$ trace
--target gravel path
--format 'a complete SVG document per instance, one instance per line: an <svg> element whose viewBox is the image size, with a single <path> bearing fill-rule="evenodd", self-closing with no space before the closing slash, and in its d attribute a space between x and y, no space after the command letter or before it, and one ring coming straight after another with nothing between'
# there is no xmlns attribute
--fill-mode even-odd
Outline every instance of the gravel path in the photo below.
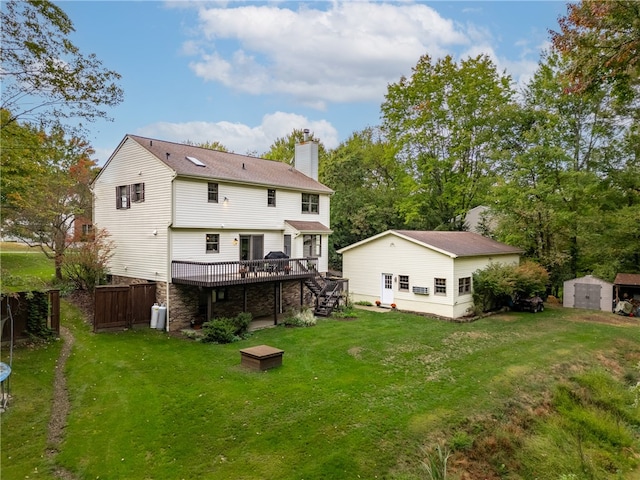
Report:
<svg viewBox="0 0 640 480"><path fill-rule="evenodd" d="M57 361L54 379L54 393L51 417L48 426L48 432L47 441L48 447L46 453L49 459L54 460L64 436L64 431L70 407L65 374L64 373L66 363L69 357L75 340L71 332L66 327L60 326L60 333L64 343L59 357ZM60 467L56 467L54 473L57 478L64 480L75 480L76 477L70 472Z"/></svg>

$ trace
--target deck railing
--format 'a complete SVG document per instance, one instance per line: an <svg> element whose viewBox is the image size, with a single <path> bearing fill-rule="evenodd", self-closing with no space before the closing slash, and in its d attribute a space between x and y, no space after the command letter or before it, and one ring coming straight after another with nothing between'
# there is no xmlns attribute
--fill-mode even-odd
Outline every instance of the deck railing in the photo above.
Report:
<svg viewBox="0 0 640 480"><path fill-rule="evenodd" d="M268 259L241 261L217 262L210 263L172 260L171 275L173 283L209 287L244 284L312 277L317 274L318 258L288 258L286 259Z"/></svg>

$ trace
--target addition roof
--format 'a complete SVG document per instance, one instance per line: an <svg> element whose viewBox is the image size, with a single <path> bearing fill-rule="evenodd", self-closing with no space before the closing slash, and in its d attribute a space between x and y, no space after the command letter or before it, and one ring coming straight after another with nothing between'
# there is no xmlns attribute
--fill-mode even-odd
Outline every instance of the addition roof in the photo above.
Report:
<svg viewBox="0 0 640 480"><path fill-rule="evenodd" d="M286 223L296 230L302 233L328 234L332 234L332 230L321 223L316 221L303 221L285 220L285 224Z"/></svg>
<svg viewBox="0 0 640 480"><path fill-rule="evenodd" d="M132 140L144 148L174 171L178 176L199 177L248 184L271 186L313 192L332 194L333 190L317 181L303 174L287 163L210 149L189 145L153 139L130 134L125 137L121 145L128 139Z"/></svg>
<svg viewBox="0 0 640 480"><path fill-rule="evenodd" d="M402 230L389 230L338 250L339 254L382 237L391 235L405 239L449 256L453 258L479 256L491 256L523 253L522 249L505 244L472 232L450 231L424 231Z"/></svg>

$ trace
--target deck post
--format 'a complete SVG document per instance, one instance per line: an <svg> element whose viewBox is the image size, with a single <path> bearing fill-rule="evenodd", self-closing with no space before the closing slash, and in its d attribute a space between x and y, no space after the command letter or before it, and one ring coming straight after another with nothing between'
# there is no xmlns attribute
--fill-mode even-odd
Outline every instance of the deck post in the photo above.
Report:
<svg viewBox="0 0 640 480"><path fill-rule="evenodd" d="M278 307L278 282L274 282L274 325L278 326L277 325Z"/></svg>
<svg viewBox="0 0 640 480"><path fill-rule="evenodd" d="M247 288L246 284L244 285L243 286L243 313L247 312Z"/></svg>
<svg viewBox="0 0 640 480"><path fill-rule="evenodd" d="M304 302L304 284L303 280L300 280L300 306L303 307L304 305L303 300Z"/></svg>

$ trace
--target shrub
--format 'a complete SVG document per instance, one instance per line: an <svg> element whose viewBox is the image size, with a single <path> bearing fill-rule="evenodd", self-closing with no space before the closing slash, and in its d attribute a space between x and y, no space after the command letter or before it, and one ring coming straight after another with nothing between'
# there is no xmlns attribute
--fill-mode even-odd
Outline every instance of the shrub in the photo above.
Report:
<svg viewBox="0 0 640 480"><path fill-rule="evenodd" d="M219 318L203 324L203 333L202 342L207 343L218 343L222 344L231 343L238 340L235 334L235 327L230 319L226 318Z"/></svg>
<svg viewBox="0 0 640 480"><path fill-rule="evenodd" d="M287 317L283 323L288 326L303 327L315 326L317 321L312 310L308 307L304 307L299 311L290 311Z"/></svg>
<svg viewBox="0 0 640 480"><path fill-rule="evenodd" d="M474 290L473 295L474 303L478 311L476 313L489 311L511 303L512 299L516 296L528 298L534 295L544 295L549 277L548 272L541 266L530 261L526 261L519 265L509 265L498 263L492 263L484 269L474 272L473 277Z"/></svg>
<svg viewBox="0 0 640 480"><path fill-rule="evenodd" d="M207 343L217 343L222 344L231 343L240 340L248 335L248 328L252 319L252 314L245 312L239 314L235 317L229 318L219 318L203 323L202 334L202 342Z"/></svg>
<svg viewBox="0 0 640 480"><path fill-rule="evenodd" d="M90 238L67 249L62 264L62 269L66 277L75 284L78 289L93 292L96 286L105 283L107 272L107 265L113 254L114 247L113 242L109 239L109 235L104 229L100 229Z"/></svg>

